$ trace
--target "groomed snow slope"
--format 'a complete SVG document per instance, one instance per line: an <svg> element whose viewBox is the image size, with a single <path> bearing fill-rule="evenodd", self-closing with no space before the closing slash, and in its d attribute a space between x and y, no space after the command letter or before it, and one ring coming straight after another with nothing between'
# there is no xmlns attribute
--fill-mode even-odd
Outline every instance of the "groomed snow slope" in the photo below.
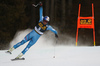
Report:
<svg viewBox="0 0 100 66"><path fill-rule="evenodd" d="M1 50L0 53L0 66L29 66L27 65L32 66L100 66L100 47L71 47L63 46L59 46L55 48L55 53L54 55L54 51L53 47L36 48L32 47L33 48L29 50L23 57L25 57L25 60L15 61L13 61L9 60L17 56L21 51L20 51L21 49L14 50L12 55L8 54L5 53L6 50ZM55 55L55 58L52 57Z"/></svg>
<svg viewBox="0 0 100 66"><path fill-rule="evenodd" d="M27 44L24 45L18 48L11 53L13 54L10 54L4 53L8 50L0 50L0 66L100 66L100 46L82 46L84 47L80 46L69 46L63 45L63 42L61 45L57 46L57 44L54 48L54 44L56 44L55 39L52 40L52 36L51 38L49 37L55 34L50 34L48 38L46 39L47 38L43 38L46 36L42 36L35 45L30 48L29 51L22 57L25 57L25 60L15 61L11 61L11 59L15 58L25 47ZM31 31L32 30L24 30L26 31L21 31L16 34L14 40L13 39L10 46L12 46L21 40L22 40L25 35ZM55 58L52 57L55 56ZM70 43L72 42L67 42Z"/></svg>

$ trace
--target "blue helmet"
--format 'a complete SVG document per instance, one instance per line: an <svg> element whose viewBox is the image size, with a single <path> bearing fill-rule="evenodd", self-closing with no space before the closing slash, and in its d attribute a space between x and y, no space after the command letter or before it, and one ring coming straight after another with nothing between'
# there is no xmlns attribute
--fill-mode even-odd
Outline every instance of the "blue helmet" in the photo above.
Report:
<svg viewBox="0 0 100 66"><path fill-rule="evenodd" d="M49 22L50 18L47 16L46 16L42 19L44 20L48 22Z"/></svg>

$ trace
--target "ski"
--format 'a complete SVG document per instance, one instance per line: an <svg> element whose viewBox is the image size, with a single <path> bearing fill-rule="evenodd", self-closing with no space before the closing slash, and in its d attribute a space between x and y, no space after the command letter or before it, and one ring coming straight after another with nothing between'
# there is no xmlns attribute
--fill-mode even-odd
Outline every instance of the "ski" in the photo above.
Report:
<svg viewBox="0 0 100 66"><path fill-rule="evenodd" d="M14 58L16 59L11 59L11 61L21 60L25 60L25 58Z"/></svg>
<svg viewBox="0 0 100 66"><path fill-rule="evenodd" d="M10 51L6 51L5 53L12 54Z"/></svg>

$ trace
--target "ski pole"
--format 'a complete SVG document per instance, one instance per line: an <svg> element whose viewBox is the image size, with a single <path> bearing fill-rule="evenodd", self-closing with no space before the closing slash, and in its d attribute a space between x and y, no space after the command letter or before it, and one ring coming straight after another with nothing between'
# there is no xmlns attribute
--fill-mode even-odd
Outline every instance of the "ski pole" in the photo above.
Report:
<svg viewBox="0 0 100 66"><path fill-rule="evenodd" d="M41 6L42 6L42 2L39 2L39 3L35 5L36 4L32 4L32 6L37 7L40 5Z"/></svg>
<svg viewBox="0 0 100 66"><path fill-rule="evenodd" d="M56 40L56 44L54 44L54 54L53 58L55 58L55 47L57 43L57 37Z"/></svg>

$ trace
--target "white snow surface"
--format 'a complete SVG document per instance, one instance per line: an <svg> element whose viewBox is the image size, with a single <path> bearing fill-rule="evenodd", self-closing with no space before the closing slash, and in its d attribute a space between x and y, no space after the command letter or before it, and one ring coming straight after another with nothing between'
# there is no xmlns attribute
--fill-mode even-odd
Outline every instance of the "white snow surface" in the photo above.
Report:
<svg viewBox="0 0 100 66"><path fill-rule="evenodd" d="M76 46L78 47L74 46L70 46L62 45L57 46L56 44L56 46L52 45L57 43L53 41L52 40L48 41L47 40L43 38L44 36L42 37L40 38L37 43L30 48L23 57L25 58L25 60L11 61L11 59L15 58L25 47L25 45L22 46L13 51L12 54L10 54L4 53L8 50L0 50L0 66L100 66L100 46ZM15 38L14 39L11 43L11 47L12 45L13 47L12 43L16 42L14 43L16 43L22 39L23 39L22 35L19 40L17 40L18 38L19 37ZM48 42L43 42L46 40ZM24 33L26 33L25 31ZM54 57L55 55L55 59Z"/></svg>

